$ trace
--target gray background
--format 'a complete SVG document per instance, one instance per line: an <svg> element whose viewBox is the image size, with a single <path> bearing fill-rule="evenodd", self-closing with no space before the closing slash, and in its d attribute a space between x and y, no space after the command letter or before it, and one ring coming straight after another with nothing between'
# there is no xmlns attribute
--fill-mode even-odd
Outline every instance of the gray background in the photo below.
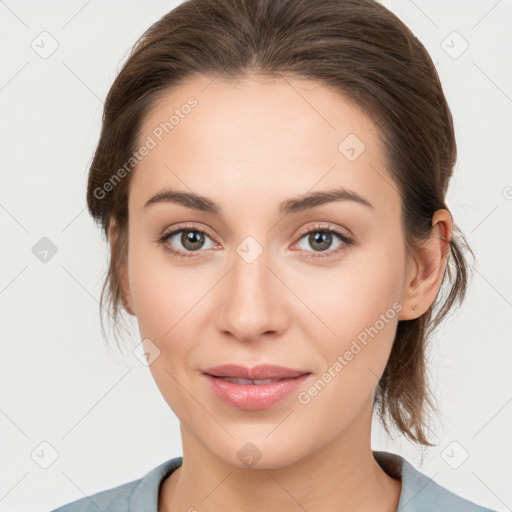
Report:
<svg viewBox="0 0 512 512"><path fill-rule="evenodd" d="M107 260L107 245L85 210L86 174L99 133L103 99L131 46L143 30L180 2L88 1L45 2L8 0L0 3L0 124L2 147L0 154L0 221L3 244L0 277L1 342L0 381L0 511L43 511L140 477L161 462L182 454L177 420L161 396L146 366L133 356L130 347L139 342L136 327L124 355L107 352L100 333L98 300ZM477 256L477 265L466 302L442 327L433 340L431 374L443 419L435 427L437 446L423 451L402 439L387 439L376 423L372 447L400 453L428 476L464 497L500 511L511 510L512 392L510 365L512 353L512 174L510 160L512 105L512 0L451 1L399 0L383 2L407 24L427 48L437 66L454 116L459 156L447 201L457 223L464 231ZM43 263L32 251L46 236L58 250Z"/></svg>

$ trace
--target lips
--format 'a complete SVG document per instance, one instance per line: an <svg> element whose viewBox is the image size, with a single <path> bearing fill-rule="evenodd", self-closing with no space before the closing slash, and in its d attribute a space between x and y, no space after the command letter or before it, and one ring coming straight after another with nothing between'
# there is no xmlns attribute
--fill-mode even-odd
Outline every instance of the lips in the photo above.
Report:
<svg viewBox="0 0 512 512"><path fill-rule="evenodd" d="M214 395L230 406L243 410L254 411L269 408L288 398L310 379L314 375L310 372L272 365L259 365L251 368L241 365L229 364L206 369L203 374Z"/></svg>
<svg viewBox="0 0 512 512"><path fill-rule="evenodd" d="M206 369L203 373L211 376L225 379L238 384L264 384L281 380L298 377L302 375L311 373L307 371L288 368L280 366L263 364L252 367L235 364L227 364Z"/></svg>

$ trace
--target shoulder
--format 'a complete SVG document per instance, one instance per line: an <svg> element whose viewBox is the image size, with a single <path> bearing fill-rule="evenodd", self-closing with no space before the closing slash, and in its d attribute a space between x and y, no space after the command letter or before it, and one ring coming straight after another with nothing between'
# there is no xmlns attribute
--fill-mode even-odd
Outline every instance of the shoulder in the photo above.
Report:
<svg viewBox="0 0 512 512"><path fill-rule="evenodd" d="M454 493L437 483L431 478L417 470L408 462L402 458L402 479L403 485L398 509L402 512L432 512L440 510L444 512L495 512L495 511L476 504Z"/></svg>
<svg viewBox="0 0 512 512"><path fill-rule="evenodd" d="M136 510L140 510L140 504L153 504L156 511L160 482L182 463L182 457L177 457L166 461L153 469L144 476L140 478L110 489L104 490L71 502L49 512L98 512L99 509L103 512L115 512Z"/></svg>
<svg viewBox="0 0 512 512"><path fill-rule="evenodd" d="M99 510L106 512L117 510L129 510L129 499L135 487L139 484L142 479L138 479L128 483L84 497L62 506L50 512L96 512Z"/></svg>

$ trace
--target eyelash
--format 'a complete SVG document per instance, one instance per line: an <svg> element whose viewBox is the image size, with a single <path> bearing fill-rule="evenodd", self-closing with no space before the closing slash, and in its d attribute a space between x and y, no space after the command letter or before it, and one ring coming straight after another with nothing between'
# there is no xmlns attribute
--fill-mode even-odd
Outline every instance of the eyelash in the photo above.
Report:
<svg viewBox="0 0 512 512"><path fill-rule="evenodd" d="M319 251L306 257L311 258L329 258L334 256L347 247L354 244L353 238L329 226L320 224L299 233L299 241L306 235L317 232L334 234L343 242L339 247L331 251ZM206 231L197 228L193 226L183 226L164 234L155 241L160 244L174 256L182 258L196 257L196 253L205 251L190 251L186 252L174 249L166 243L171 237L178 233L187 231L200 233L207 236L215 241Z"/></svg>

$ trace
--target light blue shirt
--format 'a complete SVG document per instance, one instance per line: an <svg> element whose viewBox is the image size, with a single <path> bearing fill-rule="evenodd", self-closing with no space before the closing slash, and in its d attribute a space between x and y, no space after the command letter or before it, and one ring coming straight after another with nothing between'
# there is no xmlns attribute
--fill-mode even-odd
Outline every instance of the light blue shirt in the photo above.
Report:
<svg viewBox="0 0 512 512"><path fill-rule="evenodd" d="M387 452L379 451L373 451L374 457L382 468L392 477L401 478L402 486L397 512L495 512L490 509L477 505L455 494L443 487L427 476L417 470L401 456ZM50 512L108 512L157 512L159 487L163 480L182 464L183 457L176 457L165 462L155 468L141 478L114 488L96 493L88 497L82 498L56 509Z"/></svg>

